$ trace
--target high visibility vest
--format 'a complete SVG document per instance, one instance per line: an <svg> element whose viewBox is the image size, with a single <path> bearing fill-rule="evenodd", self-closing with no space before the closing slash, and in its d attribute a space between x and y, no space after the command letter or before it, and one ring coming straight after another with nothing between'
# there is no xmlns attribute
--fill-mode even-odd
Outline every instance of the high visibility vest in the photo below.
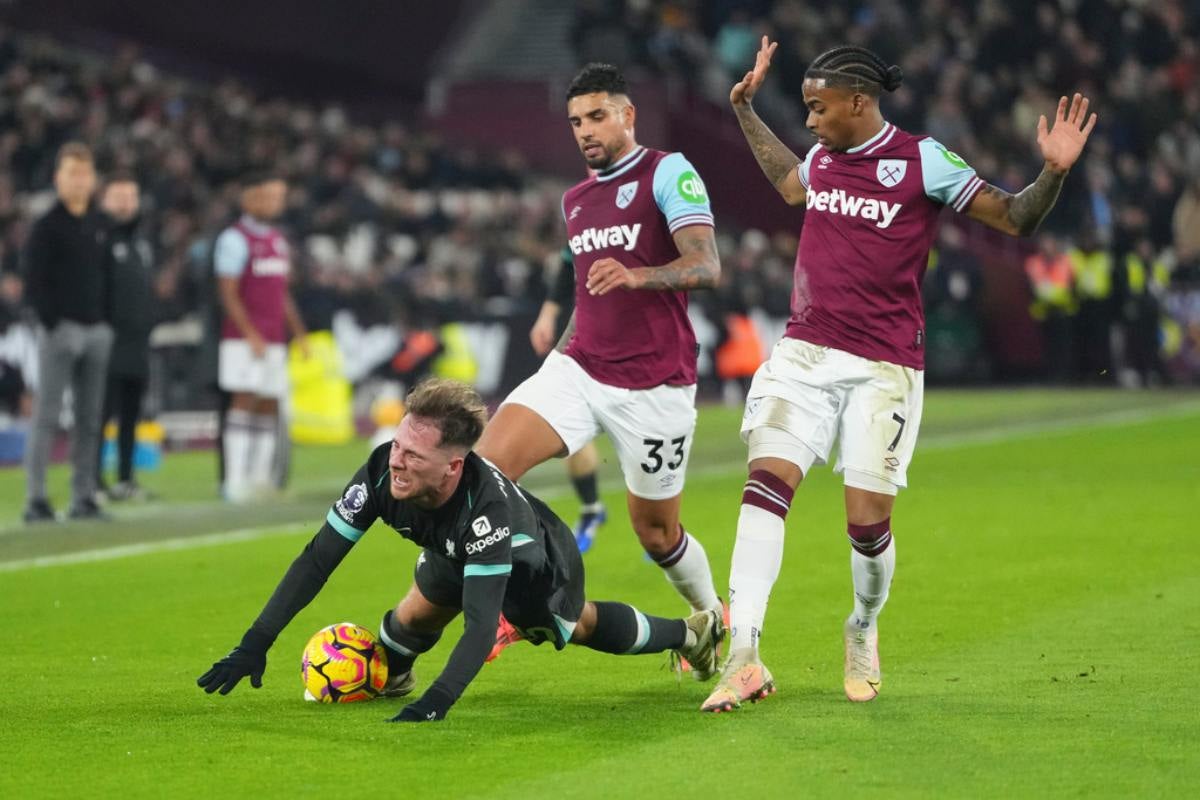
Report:
<svg viewBox="0 0 1200 800"><path fill-rule="evenodd" d="M344 376L342 360L331 331L315 331L307 334L310 357L304 358L297 343L293 341L289 348L288 366L291 396L289 427L292 441L307 444L340 444L351 440L355 433L353 415L351 386Z"/></svg>
<svg viewBox="0 0 1200 800"><path fill-rule="evenodd" d="M478 365L472 353L466 333L466 328L460 323L447 323L440 328L440 336L443 347L442 354L437 357L432 366L432 370L435 375L469 384L474 382L478 373Z"/></svg>
<svg viewBox="0 0 1200 800"><path fill-rule="evenodd" d="M1108 251L1098 250L1086 253L1078 249L1072 249L1068 255L1075 274L1076 293L1081 299L1098 300L1106 299L1111 295L1113 266L1111 256Z"/></svg>
<svg viewBox="0 0 1200 800"><path fill-rule="evenodd" d="M1156 260L1147 267L1145 261L1135 253L1129 253L1125 260L1128 288L1132 295L1143 295L1148 287L1153 287L1158 289L1165 288L1170 282L1170 270L1162 260Z"/></svg>
<svg viewBox="0 0 1200 800"><path fill-rule="evenodd" d="M730 314L725 316L728 338L716 351L716 372L721 379L729 379L753 376L763 360L762 343L757 331L749 317L741 314Z"/></svg>
<svg viewBox="0 0 1200 800"><path fill-rule="evenodd" d="M1074 273L1070 260L1063 254L1049 261L1039 253L1031 256L1025 261L1025 269L1032 285L1034 300L1030 307L1031 316L1037 320L1044 320L1051 310L1068 314L1075 313L1076 306L1072 288L1074 280Z"/></svg>

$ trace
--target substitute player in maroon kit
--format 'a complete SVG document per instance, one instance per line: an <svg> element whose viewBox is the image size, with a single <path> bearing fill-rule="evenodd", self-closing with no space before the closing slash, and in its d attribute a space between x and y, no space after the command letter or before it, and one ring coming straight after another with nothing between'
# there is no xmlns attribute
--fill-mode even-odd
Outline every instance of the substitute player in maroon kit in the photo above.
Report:
<svg viewBox="0 0 1200 800"><path fill-rule="evenodd" d="M862 47L844 46L827 51L810 64L802 89L816 143L802 160L779 141L754 112L750 101L766 76L776 44L764 39L754 67L731 91L731 104L760 167L789 204L807 206L796 262L791 318L785 336L756 374L747 399L741 434L748 444L749 477L744 490L730 577L732 645L721 680L701 709L721 712L772 693L774 680L759 658L758 644L770 591L780 571L786 515L796 487L814 464L825 463L835 439L841 443L835 471L843 473L855 606L844 627L845 660L844 689L850 701L869 701L880 687L877 617L887 598L895 563L891 516L897 489L904 487L922 412L924 339L920 287L941 209L946 205L1010 236L1032 234L1053 205L1067 173L1078 158L1097 118L1087 116L1087 98L1061 99L1053 128L1040 119L1036 138L1046 165L1036 181L1014 196L982 181L963 159L930 137L910 134L885 121L879 109L879 94L899 87L903 72Z"/></svg>
<svg viewBox="0 0 1200 800"><path fill-rule="evenodd" d="M715 287L720 272L711 211L703 182L683 154L661 152L637 145L634 132L636 112L619 71L611 65L588 64L568 87L567 116L584 159L595 174L565 192L562 206L576 273L576 307L556 352L551 353L539 371L509 395L483 433L476 451L515 481L536 464L577 451L603 430L610 435L625 477L631 521L645 551L661 566L670 582L695 611L721 608L704 548L680 524L680 498L695 425L696 339L687 315L687 290Z"/></svg>
<svg viewBox="0 0 1200 800"><path fill-rule="evenodd" d="M304 347L305 328L289 291L290 257L286 239L271 223L284 209L286 182L268 173L257 173L244 180L241 200L243 215L220 234L215 244L214 261L223 316L219 349L218 386L232 395L223 437L225 465L224 496L230 501L243 502L272 486L272 468L275 452L280 404L288 389L286 345L289 333Z"/></svg>

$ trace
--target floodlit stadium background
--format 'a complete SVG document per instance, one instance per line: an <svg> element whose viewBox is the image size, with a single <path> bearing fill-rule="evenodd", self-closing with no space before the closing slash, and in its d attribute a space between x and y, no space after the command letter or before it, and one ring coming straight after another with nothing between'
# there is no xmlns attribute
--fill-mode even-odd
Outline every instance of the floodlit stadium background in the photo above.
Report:
<svg viewBox="0 0 1200 800"><path fill-rule="evenodd" d="M760 797L881 791L890 796L1141 796L1180 793L1195 785L1194 716L1176 694L1200 641L1194 505L1200 473L1190 449L1200 423L1200 3L1123 0L794 2L447 0L435 3L8 0L0 9L0 465L0 545L0 621L16 643L0 649L7 753L0 794L165 796L402 789L412 796L577 797L726 792L751 783ZM230 646L366 453L366 442L414 375L397 356L416 334L435 334L440 350L429 370L471 380L494 401L538 366L527 333L561 259L561 191L585 174L565 121L563 91L574 70L589 59L617 62L631 79L641 144L686 153L708 183L724 266L721 290L692 295L693 322L702 342L701 415L683 513L709 550L719 587L726 581L745 454L736 432L743 386L714 367L731 317L749 317L766 349L783 331L801 211L785 207L760 173L727 106L728 88L750 63L762 32L781 40L773 76L756 107L799 154L811 145L795 100L807 60L838 41L863 43L905 68L904 87L882 100L889 121L939 137L990 181L1015 192L1039 172L1033 127L1064 92L1086 92L1101 121L1043 229L1086 275L1051 342L1038 316L1026 264L1049 239L1010 240L946 212L924 288L928 321L928 401L911 482L897 505L898 580L882 623L889 694L868 709L848 708L840 693L840 623L849 598L839 491L827 470L815 473L796 496L783 573L764 635L781 693L759 707L716 720L694 713L705 687L676 683L655 664L514 647L481 675L443 729L401 737L372 704L321 715L298 701L299 648L314 629L346 617L370 626L407 585L415 549L383 530L371 535L273 649L265 688L209 703L191 682ZM73 523L35 530L19 524L25 480L18 466L36 377L32 326L21 296L20 253L30 222L53 202L50 180L56 146L77 136L96 148L100 173L127 166L140 176L158 263L158 325L140 478L160 499L115 509L116 524ZM296 253L296 294L310 329L330 331L337 367L304 378L322 406L331 382L352 388L336 418L312 419L294 452L288 494L270 507L231 508L217 500L213 239L236 213L236 176L262 162L282 170L291 186L283 225ZM622 509L621 480L606 448L602 488L613 517L587 561L589 592L671 612L675 598L642 559ZM558 464L533 472L528 483L568 519L576 510ZM454 641L451 633L417 670L431 679ZM65 497L66 467L53 468L51 491Z"/></svg>

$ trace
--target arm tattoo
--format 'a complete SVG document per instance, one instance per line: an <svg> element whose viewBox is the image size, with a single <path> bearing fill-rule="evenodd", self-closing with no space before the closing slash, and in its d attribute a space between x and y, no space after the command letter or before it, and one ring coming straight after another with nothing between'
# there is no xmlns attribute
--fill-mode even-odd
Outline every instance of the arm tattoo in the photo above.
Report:
<svg viewBox="0 0 1200 800"><path fill-rule="evenodd" d="M562 334L555 347L556 351L561 353L565 351L575 333L576 321L576 315L574 309L570 316Z"/></svg>
<svg viewBox="0 0 1200 800"><path fill-rule="evenodd" d="M716 251L711 229L704 229L702 233L687 236L679 244L681 256L665 266L645 268L645 280L640 288L647 290L674 291L713 288L717 285L720 275L719 257Z"/></svg>
<svg viewBox="0 0 1200 800"><path fill-rule="evenodd" d="M1007 218L1021 235L1028 235L1036 231L1055 203L1065 179L1066 173L1056 173L1044 168L1035 181L1010 199L1007 204Z"/></svg>
<svg viewBox="0 0 1200 800"><path fill-rule="evenodd" d="M736 115L744 135L760 167L772 185L778 187L780 183L802 160L783 144L759 117L750 105L734 105Z"/></svg>

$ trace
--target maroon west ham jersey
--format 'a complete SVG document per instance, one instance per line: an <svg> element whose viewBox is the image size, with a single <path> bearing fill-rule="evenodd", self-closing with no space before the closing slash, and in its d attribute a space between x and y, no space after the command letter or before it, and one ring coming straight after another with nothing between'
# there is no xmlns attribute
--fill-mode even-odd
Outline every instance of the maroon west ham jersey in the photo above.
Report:
<svg viewBox="0 0 1200 800"><path fill-rule="evenodd" d="M565 352L596 380L620 388L641 389L662 385L690 385L696 382L697 342L687 314L688 298L685 291L615 290L603 296L591 296L585 287L590 266L600 258L613 258L629 268L662 266L680 257L671 235L682 227L714 224L704 184L692 166L682 155L637 147L613 166L569 189L563 196L563 211L576 273L575 332Z"/></svg>
<svg viewBox="0 0 1200 800"><path fill-rule="evenodd" d="M882 130L866 143L845 152L831 152L819 144L811 148L798 170L807 192L806 209L796 261L791 316L785 336L829 346L866 358L924 369L924 318L920 290L940 211L947 204L962 213L985 184L961 158L930 137L913 136L886 122Z"/></svg>
<svg viewBox="0 0 1200 800"><path fill-rule="evenodd" d="M274 228L244 217L223 232L217 240L215 256L216 268L218 276L238 278L238 291L250 321L267 343L287 343L288 335L285 306L290 268L289 246L282 234ZM230 319L223 319L221 339L240 339L243 335Z"/></svg>

